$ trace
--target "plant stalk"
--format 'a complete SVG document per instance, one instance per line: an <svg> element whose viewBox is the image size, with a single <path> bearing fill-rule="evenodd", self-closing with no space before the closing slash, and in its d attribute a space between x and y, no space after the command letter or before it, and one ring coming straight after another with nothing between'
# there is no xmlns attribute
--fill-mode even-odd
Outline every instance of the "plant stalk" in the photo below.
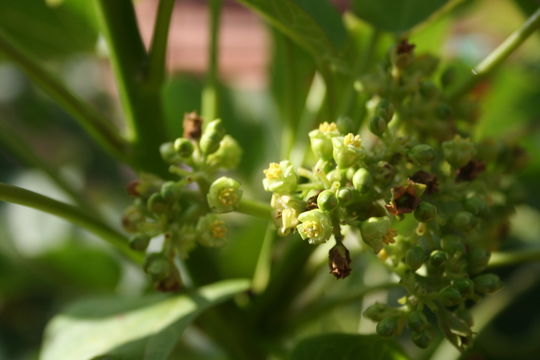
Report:
<svg viewBox="0 0 540 360"><path fill-rule="evenodd" d="M160 0L158 7L149 54L149 64L147 78L146 80L150 87L158 87L164 80L166 69L166 58L169 30L175 0Z"/></svg>
<svg viewBox="0 0 540 360"><path fill-rule="evenodd" d="M218 95L219 79L219 65L218 61L219 57L219 32L222 4L222 0L209 0L210 22L210 34L208 52L208 63L207 82L203 90L202 97L202 117L207 122L216 119L218 115L219 101Z"/></svg>

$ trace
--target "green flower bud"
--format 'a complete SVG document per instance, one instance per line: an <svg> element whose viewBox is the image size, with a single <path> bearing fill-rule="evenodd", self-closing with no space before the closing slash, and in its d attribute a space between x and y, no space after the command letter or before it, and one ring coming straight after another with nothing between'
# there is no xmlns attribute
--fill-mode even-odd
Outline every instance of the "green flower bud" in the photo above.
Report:
<svg viewBox="0 0 540 360"><path fill-rule="evenodd" d="M391 309L389 306L378 302L377 302L367 307L363 314L363 315L368 318L374 321L380 322L383 318L385 318Z"/></svg>
<svg viewBox="0 0 540 360"><path fill-rule="evenodd" d="M166 213L168 209L168 206L167 202L161 194L162 193L153 193L155 194L151 195L147 202L147 206L148 210L155 214L159 214L158 215Z"/></svg>
<svg viewBox="0 0 540 360"><path fill-rule="evenodd" d="M373 134L377 136L382 137L383 133L387 130L388 125L386 120L380 116L375 116L371 118L370 119L368 125L369 129Z"/></svg>
<svg viewBox="0 0 540 360"><path fill-rule="evenodd" d="M457 230L463 231L467 232L473 229L477 223L477 219L470 213L466 211L460 211L453 216L451 223Z"/></svg>
<svg viewBox="0 0 540 360"><path fill-rule="evenodd" d="M270 163L268 169L264 170L265 178L263 181L263 186L266 191L282 194L287 194L292 192L296 189L297 183L297 176L294 168L288 160L284 160L279 163Z"/></svg>
<svg viewBox="0 0 540 360"><path fill-rule="evenodd" d="M301 237L305 240L307 239L309 243L317 245L326 242L332 234L333 228L329 213L316 209L301 213L298 217L298 220L302 223L297 226L297 229Z"/></svg>
<svg viewBox="0 0 540 360"><path fill-rule="evenodd" d="M235 169L240 162L242 154L242 150L240 146L232 136L225 135L221 141L218 150L207 156L206 163L213 167L217 167L227 169Z"/></svg>
<svg viewBox="0 0 540 360"><path fill-rule="evenodd" d="M431 81L421 81L419 85L419 91L421 96L426 99L429 99L433 97L438 93L438 89L436 85Z"/></svg>
<svg viewBox="0 0 540 360"><path fill-rule="evenodd" d="M431 343L433 339L432 335L431 334L428 330L424 330L422 331L416 332L412 332L411 337L412 341L419 347L423 349L426 349Z"/></svg>
<svg viewBox="0 0 540 360"><path fill-rule="evenodd" d="M379 218L373 217L362 223L360 229L362 240L372 248L377 253L382 249L383 245L387 238L390 233L391 227L390 220L386 217Z"/></svg>
<svg viewBox="0 0 540 360"><path fill-rule="evenodd" d="M469 272L474 274L483 271L487 266L490 258L490 254L487 250L477 247L473 247L467 255L467 259L468 267Z"/></svg>
<svg viewBox="0 0 540 360"><path fill-rule="evenodd" d="M426 258L426 256L425 252L423 248L419 246L414 246L408 250L407 251L405 258L405 263L414 271L418 269L425 262Z"/></svg>
<svg viewBox="0 0 540 360"><path fill-rule="evenodd" d="M382 118L385 122L386 123L390 122L394 114L394 109L392 105L388 100L383 98L379 100L375 109L375 115Z"/></svg>
<svg viewBox="0 0 540 360"><path fill-rule="evenodd" d="M336 194L339 203L341 206L348 205L353 200L354 196L354 190L350 188L343 188L339 190L338 189L337 196Z"/></svg>
<svg viewBox="0 0 540 360"><path fill-rule="evenodd" d="M456 288L450 286L441 290L438 295L440 300L444 306L449 307L457 305L461 302L462 298L461 294L460 293Z"/></svg>
<svg viewBox="0 0 540 360"><path fill-rule="evenodd" d="M463 279L457 279L453 281L453 287L454 287L464 296L469 296L473 294L474 289L474 285L472 281L470 279L466 278L461 278Z"/></svg>
<svg viewBox="0 0 540 360"><path fill-rule="evenodd" d="M428 321L425 315L422 311L416 310L411 312L410 312L407 318L407 322L408 326L411 330L419 332L424 329L428 326Z"/></svg>
<svg viewBox="0 0 540 360"><path fill-rule="evenodd" d="M217 214L210 213L200 218L197 223L196 230L199 236L198 240L203 246L212 247L220 247L226 244L227 240L228 228L226 224Z"/></svg>
<svg viewBox="0 0 540 360"><path fill-rule="evenodd" d="M189 140L185 138L180 137L175 140L174 144L174 148L177 153L183 158L188 158L192 155L194 150L194 146L192 142Z"/></svg>
<svg viewBox="0 0 540 360"><path fill-rule="evenodd" d="M460 168L466 165L476 154L476 150L474 145L470 139L464 139L458 136L456 136L453 140L449 141L443 142L442 146L445 159L455 168Z"/></svg>
<svg viewBox="0 0 540 360"><path fill-rule="evenodd" d="M419 165L425 165L431 163L435 159L436 155L434 149L430 145L424 144L418 144L413 147L409 152L409 156L413 162Z"/></svg>
<svg viewBox="0 0 540 360"><path fill-rule="evenodd" d="M350 132L354 133L358 131L358 128L353 120L348 116L340 116L337 121L336 123L339 133L345 133L343 134L350 133Z"/></svg>
<svg viewBox="0 0 540 360"><path fill-rule="evenodd" d="M373 179L371 175L366 168L359 168L354 174L352 178L353 185L356 190L357 190L361 193L366 193L373 189Z"/></svg>
<svg viewBox="0 0 540 360"><path fill-rule="evenodd" d="M225 135L225 130L222 123L220 119L217 119L209 123L204 130L199 143L201 151L206 155L214 153L219 147L221 141Z"/></svg>
<svg viewBox="0 0 540 360"><path fill-rule="evenodd" d="M333 191L328 190L324 190L318 195L317 200L317 206L322 210L326 211L330 211L334 209L338 204L338 203L337 199Z"/></svg>
<svg viewBox="0 0 540 360"><path fill-rule="evenodd" d="M376 329L377 334L384 337L390 337L396 335L397 335L399 328L399 318L398 318L394 316L390 317L387 317L383 319L377 324Z"/></svg>
<svg viewBox="0 0 540 360"><path fill-rule="evenodd" d="M129 241L130 247L135 250L138 251L145 251L148 246L150 241L150 237L144 234L136 234L131 236L130 235Z"/></svg>
<svg viewBox="0 0 540 360"><path fill-rule="evenodd" d="M459 237L452 235L448 235L441 239L441 249L452 255L453 254L458 253L462 254L465 253L465 247L462 241Z"/></svg>
<svg viewBox="0 0 540 360"><path fill-rule="evenodd" d="M481 294L489 294L493 293L498 290L501 286L500 280L498 276L494 274L484 274L474 278L474 285L477 292Z"/></svg>
<svg viewBox="0 0 540 360"><path fill-rule="evenodd" d="M168 181L163 184L161 188L160 193L162 197L165 201L174 201L179 199L181 195L181 193L183 189L182 185L177 183L177 182L172 181Z"/></svg>
<svg viewBox="0 0 540 360"><path fill-rule="evenodd" d="M160 153L163 160L168 163L173 163L179 160L179 157L177 152L176 151L172 142L166 142L168 143L163 143L160 147Z"/></svg>
<svg viewBox="0 0 540 360"><path fill-rule="evenodd" d="M463 308L456 310L454 313L456 317L463 321L470 327L473 325L473 318L470 312L470 311L467 310Z"/></svg>
<svg viewBox="0 0 540 360"><path fill-rule="evenodd" d="M150 275L153 281L159 281L164 279L168 276L171 271L171 266L164 254L158 253L152 253L148 254L145 260L144 267L143 267L145 272Z"/></svg>
<svg viewBox="0 0 540 360"><path fill-rule="evenodd" d="M229 212L235 210L239 205L242 195L239 182L229 177L220 177L212 183L207 194L208 205L212 211L220 213Z"/></svg>
<svg viewBox="0 0 540 360"><path fill-rule="evenodd" d="M343 137L340 136L332 138L333 152L333 157L336 163L339 168L346 168L351 166L361 159L363 155L363 151L361 145L361 140L359 135L354 135L350 133Z"/></svg>
<svg viewBox="0 0 540 360"><path fill-rule="evenodd" d="M332 143L332 138L339 135L338 129L335 123L322 122L324 123L320 124L318 129L313 130L309 132L309 136L312 150L316 157L320 159L327 160L331 160L333 148Z"/></svg>
<svg viewBox="0 0 540 360"><path fill-rule="evenodd" d="M439 250L433 250L435 251L431 252L429 260L430 264L431 265L436 268L440 268L441 267L445 264L448 259L448 255L446 252Z"/></svg>
<svg viewBox="0 0 540 360"><path fill-rule="evenodd" d="M432 204L425 201L422 201L415 210L414 215L417 220L421 222L428 222L436 218L437 214L437 208L433 205Z"/></svg>
<svg viewBox="0 0 540 360"><path fill-rule="evenodd" d="M464 205L465 209L475 215L478 215L485 214L488 208L487 202L486 201L483 197L479 196L473 196L466 199L465 198Z"/></svg>
<svg viewBox="0 0 540 360"><path fill-rule="evenodd" d="M443 88L447 88L454 83L457 77L457 72L456 68L452 67L448 67L442 72L440 80Z"/></svg>

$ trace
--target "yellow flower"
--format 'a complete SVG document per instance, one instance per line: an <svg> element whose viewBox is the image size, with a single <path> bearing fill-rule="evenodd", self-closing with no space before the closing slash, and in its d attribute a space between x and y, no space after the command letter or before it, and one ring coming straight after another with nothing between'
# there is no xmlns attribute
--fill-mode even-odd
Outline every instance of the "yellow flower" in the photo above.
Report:
<svg viewBox="0 0 540 360"><path fill-rule="evenodd" d="M280 166L278 163L272 162L271 164L270 162L268 169L262 170L268 180L275 180L279 179L282 175L282 171Z"/></svg>
<svg viewBox="0 0 540 360"><path fill-rule="evenodd" d="M332 122L331 123L327 122L324 122L319 125L319 131L326 134L329 133L336 132L338 131L336 123Z"/></svg>
<svg viewBox="0 0 540 360"><path fill-rule="evenodd" d="M361 144L361 139L359 135L353 135L351 132L344 137L343 143L348 146L352 146L356 148L360 148Z"/></svg>

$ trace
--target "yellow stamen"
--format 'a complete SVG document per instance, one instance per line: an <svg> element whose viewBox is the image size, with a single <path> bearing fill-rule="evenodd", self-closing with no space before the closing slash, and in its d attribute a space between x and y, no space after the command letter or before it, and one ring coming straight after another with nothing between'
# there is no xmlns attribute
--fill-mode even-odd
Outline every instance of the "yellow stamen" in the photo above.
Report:
<svg viewBox="0 0 540 360"><path fill-rule="evenodd" d="M270 163L268 169L262 170L265 175L267 179L274 180L279 179L282 175L282 171L280 166L278 163L272 162L274 163Z"/></svg>
<svg viewBox="0 0 540 360"><path fill-rule="evenodd" d="M211 225L210 231L213 238L220 239L224 238L227 234L227 228L224 221L220 220L215 220Z"/></svg>
<svg viewBox="0 0 540 360"><path fill-rule="evenodd" d="M232 188L226 188L219 193L218 198L219 202L223 205L225 206L229 206L235 204L238 200L238 196L236 191Z"/></svg>
<svg viewBox="0 0 540 360"><path fill-rule="evenodd" d="M338 131L336 123L332 122L331 123L325 122L324 122L319 125L319 131L326 133L334 132Z"/></svg>
<svg viewBox="0 0 540 360"><path fill-rule="evenodd" d="M348 145L358 148L360 148L361 144L361 139L359 135L354 135L351 133L350 133L345 136L343 141L345 145L350 146Z"/></svg>

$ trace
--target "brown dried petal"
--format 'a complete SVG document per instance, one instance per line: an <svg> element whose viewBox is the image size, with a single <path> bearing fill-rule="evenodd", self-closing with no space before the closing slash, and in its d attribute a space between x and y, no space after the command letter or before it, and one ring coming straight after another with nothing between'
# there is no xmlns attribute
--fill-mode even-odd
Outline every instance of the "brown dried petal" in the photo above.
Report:
<svg viewBox="0 0 540 360"><path fill-rule="evenodd" d="M417 190L414 185L414 182L409 180L408 186L399 186L392 189L392 198L391 203L385 206L388 211L393 215L397 215L406 213L410 213L414 211L420 202L420 198L417 194Z"/></svg>
<svg viewBox="0 0 540 360"><path fill-rule="evenodd" d="M202 126L203 120L195 111L190 113L185 113L183 121L183 137L188 139L197 140L201 137L202 131Z"/></svg>
<svg viewBox="0 0 540 360"><path fill-rule="evenodd" d="M458 169L456 177L456 182L467 181L471 181L475 179L479 174L485 170L485 163L475 160L471 160L464 166Z"/></svg>
<svg viewBox="0 0 540 360"><path fill-rule="evenodd" d="M438 190L438 181L436 175L421 170L413 174L410 178L413 182L422 184L426 185L426 189L425 193L428 194L432 194L437 192Z"/></svg>
<svg viewBox="0 0 540 360"><path fill-rule="evenodd" d="M351 263L350 255L348 250L343 244L339 243L330 249L329 254L329 263L330 273L334 275L337 279L341 279L345 278L350 275L351 269L350 265Z"/></svg>
<svg viewBox="0 0 540 360"><path fill-rule="evenodd" d="M403 54L407 54L412 53L415 47L415 45L408 42L408 39L402 39L396 48L396 52L398 55Z"/></svg>

